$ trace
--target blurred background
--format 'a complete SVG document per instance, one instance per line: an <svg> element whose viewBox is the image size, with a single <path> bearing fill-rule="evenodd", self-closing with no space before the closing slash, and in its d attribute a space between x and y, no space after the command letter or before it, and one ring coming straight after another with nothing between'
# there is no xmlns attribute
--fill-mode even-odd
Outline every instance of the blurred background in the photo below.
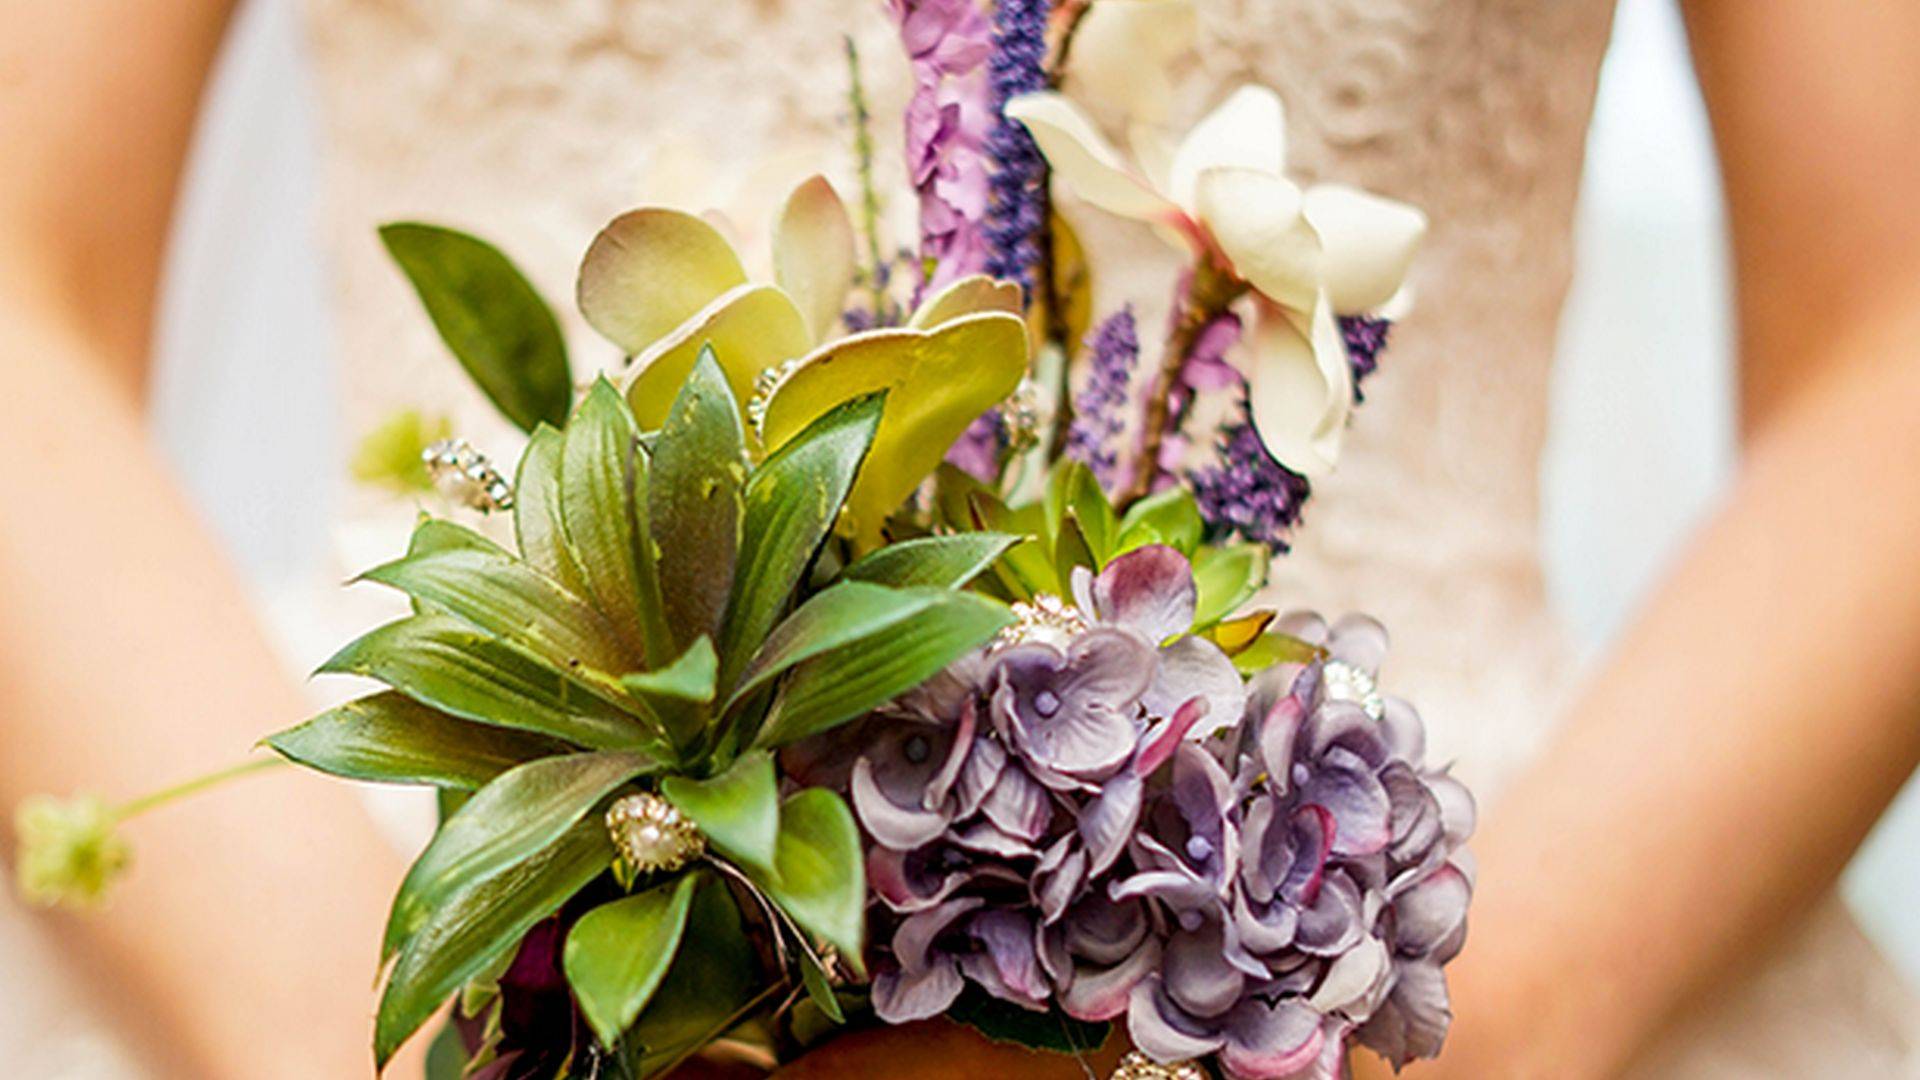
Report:
<svg viewBox="0 0 1920 1080"><path fill-rule="evenodd" d="M1673 0L1621 0L1592 130L1577 228L1578 267L1561 335L1550 445L1541 476L1550 587L1570 627L1591 655L1622 625L1696 519L1712 505L1732 466L1734 437L1725 238L1712 149ZM338 640L296 616L317 567L325 565L348 446L332 424L338 412L325 282L315 237L319 180L316 109L293 0L253 0L244 7L217 73L193 159L169 266L160 327L156 427L167 454L246 574L296 671L312 670ZM1912 784L1847 873L1842 887L1861 921L1912 981L1920 976L1920 861L1900 854L1920 849L1920 783Z"/></svg>

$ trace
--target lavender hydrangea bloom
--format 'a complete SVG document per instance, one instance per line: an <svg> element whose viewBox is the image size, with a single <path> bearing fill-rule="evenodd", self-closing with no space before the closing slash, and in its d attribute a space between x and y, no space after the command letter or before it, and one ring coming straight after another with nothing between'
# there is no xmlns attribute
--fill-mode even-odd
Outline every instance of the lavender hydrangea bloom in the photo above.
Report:
<svg viewBox="0 0 1920 1080"><path fill-rule="evenodd" d="M1065 449L1067 456L1086 464L1103 489L1114 490L1119 487L1117 440L1125 431L1130 382L1139 357L1140 348L1133 309L1128 305L1107 318L1086 338L1088 376L1084 385L1074 398L1074 414L1067 433Z"/></svg>
<svg viewBox="0 0 1920 1080"><path fill-rule="evenodd" d="M992 122L987 138L987 152L993 162L986 230L987 250L986 271L995 277L1016 282L1031 296L1034 270L1039 263L1047 217L1046 162L1024 126L1004 116L1004 105L1015 96L1047 88L1044 68L1049 0L997 0L993 12L993 51L988 65Z"/></svg>
<svg viewBox="0 0 1920 1080"><path fill-rule="evenodd" d="M905 112L905 142L909 175L920 200L921 259L933 269L923 288L932 289L985 268L987 249L983 225L990 199L986 141L992 118L986 63L992 50L992 26L976 0L888 0L913 71L914 91Z"/></svg>
<svg viewBox="0 0 1920 1080"><path fill-rule="evenodd" d="M1312 662L1276 665L1244 684L1214 643L1191 633L1197 592L1184 556L1152 545L1118 556L1100 573L1074 574L1074 607L1017 624L1029 629L965 659L809 756L827 763L854 747L846 786L868 841L868 876L876 899L873 1004L882 1019L895 1023L944 1013L968 986L1016 1006L1098 1021L1124 1017L1136 1048L1162 1063L1212 1056L1236 1080L1333 1080L1352 1040L1372 1047L1396 1064L1438 1052L1449 1018L1443 967L1461 948L1471 881L1460 851L1474 823L1471 797L1443 771L1426 768L1423 726L1412 707L1376 688L1387 637L1372 619L1289 615L1273 625L1316 648Z"/></svg>

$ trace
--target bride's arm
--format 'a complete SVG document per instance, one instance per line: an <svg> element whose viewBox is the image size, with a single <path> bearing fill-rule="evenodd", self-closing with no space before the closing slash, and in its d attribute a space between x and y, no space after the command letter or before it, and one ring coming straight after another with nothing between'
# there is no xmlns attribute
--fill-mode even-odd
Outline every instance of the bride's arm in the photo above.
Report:
<svg viewBox="0 0 1920 1080"><path fill-rule="evenodd" d="M1765 948L1771 934L1823 892L1920 758L1920 140L1920 9L1912 5L1694 0L1687 16L1724 166L1738 272L1745 458L1734 488L1574 710L1547 756L1493 807L1476 849L1482 860L1469 945L1454 970L1456 1029L1441 1060L1413 1077L1610 1076L1701 988Z"/></svg>
<svg viewBox="0 0 1920 1080"><path fill-rule="evenodd" d="M139 406L155 282L173 189L202 78L226 16L222 3L0 2L0 238L0 724L0 826L25 794L93 790L117 799L232 761L266 732L300 717L304 705L257 631L246 597L151 453ZM160 1062L162 1076L344 1078L371 1074L370 1019L382 903L400 868L349 791L287 772L260 777L129 823L137 864L104 915L47 917L64 953ZM32 995L32 973L8 970L9 994Z"/></svg>

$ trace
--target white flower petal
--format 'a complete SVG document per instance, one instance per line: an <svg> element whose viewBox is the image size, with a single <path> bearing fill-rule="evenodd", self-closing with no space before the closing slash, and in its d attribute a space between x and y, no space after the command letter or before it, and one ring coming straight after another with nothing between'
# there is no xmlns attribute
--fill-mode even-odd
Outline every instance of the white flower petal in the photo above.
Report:
<svg viewBox="0 0 1920 1080"><path fill-rule="evenodd" d="M1318 291L1322 257L1319 238L1303 214L1303 197L1297 186L1280 176L1243 168L1215 168L1200 175L1197 186L1197 215L1238 274L1271 300L1290 308L1310 310Z"/></svg>
<svg viewBox="0 0 1920 1080"><path fill-rule="evenodd" d="M1059 93L1044 91L1017 96L1007 102L1004 114L1025 124L1055 173L1066 181L1081 199L1117 215L1140 220L1166 220L1179 217L1178 209L1127 165L1119 153L1080 109Z"/></svg>
<svg viewBox="0 0 1920 1080"><path fill-rule="evenodd" d="M1250 415L1263 442L1276 459L1294 471L1310 477L1323 475L1333 469L1353 402L1351 369L1329 305L1322 297L1307 316L1263 303L1255 326L1253 355L1247 375Z"/></svg>
<svg viewBox="0 0 1920 1080"><path fill-rule="evenodd" d="M1192 128L1179 147L1172 162L1168 192L1176 203L1190 212L1196 211L1196 187L1202 172L1221 167L1243 168L1278 176L1285 170L1285 127L1283 106L1277 94L1263 86L1245 85Z"/></svg>
<svg viewBox="0 0 1920 1080"><path fill-rule="evenodd" d="M1074 34L1067 75L1082 100L1115 107L1133 121L1157 123L1165 118L1173 89L1166 69L1177 57L1193 47L1198 31L1197 10L1192 0L1097 0L1082 18Z"/></svg>
<svg viewBox="0 0 1920 1080"><path fill-rule="evenodd" d="M1354 314L1378 309L1389 302L1399 290L1427 227L1427 218L1418 208L1344 185L1326 184L1311 187L1304 196L1304 214L1320 237L1324 249L1323 278L1336 314Z"/></svg>
<svg viewBox="0 0 1920 1080"><path fill-rule="evenodd" d="M1169 189L1173 158L1178 148L1177 142L1164 128L1143 124L1134 124L1129 127L1128 135L1130 147L1140 170L1155 189L1163 192Z"/></svg>

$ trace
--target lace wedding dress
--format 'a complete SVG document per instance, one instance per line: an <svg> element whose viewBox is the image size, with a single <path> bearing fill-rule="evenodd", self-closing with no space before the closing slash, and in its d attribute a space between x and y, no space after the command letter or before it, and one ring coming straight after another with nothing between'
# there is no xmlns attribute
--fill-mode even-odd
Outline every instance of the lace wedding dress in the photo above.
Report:
<svg viewBox="0 0 1920 1080"><path fill-rule="evenodd" d="M1289 105L1290 157L1308 178L1337 178L1423 206L1434 227L1413 275L1418 296L1359 412L1338 474L1318 486L1294 553L1277 564L1274 603L1377 614L1397 634L1386 680L1423 707L1438 760L1450 760L1489 805L1550 732L1573 671L1541 579L1537 466L1546 431L1549 366L1571 259L1570 227L1589 113L1611 16L1609 0L1201 0L1207 101L1248 80L1274 86ZM570 310L571 278L587 239L613 214L643 201L724 208L750 247L788 185L817 170L851 191L842 33L856 38L879 116L896 116L907 74L879 0L307 0L327 122L329 225L349 440L403 406L429 406L482 446L516 444L443 352L372 231L382 221L416 217L471 228L508 250L563 313L579 373L617 360ZM1685 1078L1920 1076L1920 1010L1832 899L1765 958L1679 1023L1638 1074ZM1068 208L1102 266L1135 268L1100 283L1101 305L1165 295L1176 270L1162 248L1138 229ZM342 531L341 571L370 564L401 546L412 511L362 494ZM881 124L880 168L899 161L894 125Z"/></svg>

